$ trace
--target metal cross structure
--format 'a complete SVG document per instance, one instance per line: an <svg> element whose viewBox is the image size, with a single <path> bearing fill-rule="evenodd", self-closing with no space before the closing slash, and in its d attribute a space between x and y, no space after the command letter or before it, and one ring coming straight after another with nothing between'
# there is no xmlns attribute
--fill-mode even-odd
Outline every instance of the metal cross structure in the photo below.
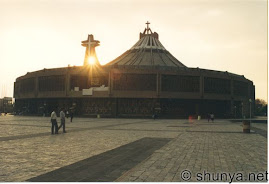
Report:
<svg viewBox="0 0 269 184"><path fill-rule="evenodd" d="M146 25L147 23L147 35L149 31L149 24L150 24L147 20Z"/></svg>
<svg viewBox="0 0 269 184"><path fill-rule="evenodd" d="M98 59L97 59L95 51L95 47L99 46L100 45L98 40L94 40L94 39L93 35L88 35L88 39L84 41L82 41L82 46L86 47L84 62L84 66L87 65L88 65L88 59L91 57L95 58L96 62L99 63Z"/></svg>

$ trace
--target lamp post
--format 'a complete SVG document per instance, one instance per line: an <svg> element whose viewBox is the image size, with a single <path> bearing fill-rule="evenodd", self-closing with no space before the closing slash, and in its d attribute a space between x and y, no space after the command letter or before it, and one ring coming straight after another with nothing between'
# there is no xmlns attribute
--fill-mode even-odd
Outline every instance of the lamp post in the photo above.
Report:
<svg viewBox="0 0 269 184"><path fill-rule="evenodd" d="M242 109L242 119L244 119L243 107L244 103L243 102L241 103Z"/></svg>
<svg viewBox="0 0 269 184"><path fill-rule="evenodd" d="M250 105L250 123L251 121L251 107L252 99L249 99Z"/></svg>
<svg viewBox="0 0 269 184"><path fill-rule="evenodd" d="M43 108L43 117L47 116L46 115L46 108L47 110L46 105L47 105L45 101L44 103Z"/></svg>
<svg viewBox="0 0 269 184"><path fill-rule="evenodd" d="M236 106L234 106L234 107L235 119L236 117Z"/></svg>

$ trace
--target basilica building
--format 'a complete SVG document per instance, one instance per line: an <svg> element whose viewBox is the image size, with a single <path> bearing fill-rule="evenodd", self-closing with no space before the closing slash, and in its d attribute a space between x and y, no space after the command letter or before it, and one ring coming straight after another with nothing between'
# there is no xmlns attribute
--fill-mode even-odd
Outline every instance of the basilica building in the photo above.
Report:
<svg viewBox="0 0 269 184"><path fill-rule="evenodd" d="M102 117L135 117L146 118L156 114L161 118L186 118L190 116L199 116L206 117L208 113L214 113L216 117L221 118L240 117L248 117L253 111L253 104L255 97L255 87L252 81L240 75L227 72L188 67L181 62L170 53L160 42L158 33L152 31L149 27L148 21L146 28L139 36L139 40L129 49L121 55L105 65L100 65L95 51L95 47L99 46L100 42L94 39L93 35L88 35L88 39L82 42L82 46L86 47L85 57L83 66L78 66L48 69L44 69L37 71L29 72L25 75L17 78L14 84L14 94L16 111L26 114L49 114L53 108L63 108L73 111L77 116Z"/></svg>

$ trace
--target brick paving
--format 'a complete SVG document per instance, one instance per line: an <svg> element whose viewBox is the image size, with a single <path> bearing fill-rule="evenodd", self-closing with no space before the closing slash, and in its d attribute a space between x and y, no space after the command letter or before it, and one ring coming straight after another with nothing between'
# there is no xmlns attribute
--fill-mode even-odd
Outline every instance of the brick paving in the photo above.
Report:
<svg viewBox="0 0 269 184"><path fill-rule="evenodd" d="M124 173L129 170L142 161L150 156L155 150L160 149L164 145L172 139L154 138L143 138L126 145L120 146L120 147L106 152L75 163L61 168L51 172L32 178L27 181L44 181L42 182L51 181L71 182L80 181L94 182L99 181L114 181Z"/></svg>
<svg viewBox="0 0 269 184"><path fill-rule="evenodd" d="M91 159L100 157L103 154L109 155L112 150L121 150L122 147L129 147L127 150L131 149L136 150L132 143L137 141L152 138L152 140L159 139L170 140L149 152L151 146L144 145L145 153L151 153L144 156L144 152L138 154L134 154L133 162L127 166L121 161L120 157L125 157L129 159L128 152L117 151L113 154L118 160L105 164L110 168L108 177L102 180L102 168L105 163L102 159L96 167L101 172L93 177L87 177L86 174L73 181L136 181L134 182L146 181L161 182L182 181L182 171L186 169L191 172L191 177L189 181L197 181L197 173L219 173L242 173L245 177L249 172L264 173L267 169L267 124L252 123L252 130L250 134L243 134L241 123L232 123L226 120L217 120L213 123L209 123L205 120L195 121L189 124L188 120L165 120L159 119L155 120L147 119L110 119L74 118L73 124L67 119L66 128L67 133L63 134L61 129L59 135L51 135L49 118L45 117L0 116L0 181L26 181L55 172L64 168L73 168L72 165L76 165L80 163L84 160L88 160L89 166L85 166L86 170L75 169L73 175L79 174L88 173L94 168L91 164ZM212 178L204 177L205 180L212 181ZM57 176L54 181L61 181Z"/></svg>

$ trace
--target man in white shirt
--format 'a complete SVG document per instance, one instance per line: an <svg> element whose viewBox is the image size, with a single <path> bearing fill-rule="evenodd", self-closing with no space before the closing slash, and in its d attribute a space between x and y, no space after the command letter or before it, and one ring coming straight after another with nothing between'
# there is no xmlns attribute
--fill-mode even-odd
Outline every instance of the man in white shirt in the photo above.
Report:
<svg viewBox="0 0 269 184"><path fill-rule="evenodd" d="M64 110L62 107L60 114L61 125L59 126L58 131L62 126L63 128L63 133L66 133L65 128L65 115Z"/></svg>
<svg viewBox="0 0 269 184"><path fill-rule="evenodd" d="M54 130L55 130L55 134L58 134L58 130L57 117L55 110L53 110L53 112L51 114L51 121L52 125L51 130L51 134L54 134Z"/></svg>

